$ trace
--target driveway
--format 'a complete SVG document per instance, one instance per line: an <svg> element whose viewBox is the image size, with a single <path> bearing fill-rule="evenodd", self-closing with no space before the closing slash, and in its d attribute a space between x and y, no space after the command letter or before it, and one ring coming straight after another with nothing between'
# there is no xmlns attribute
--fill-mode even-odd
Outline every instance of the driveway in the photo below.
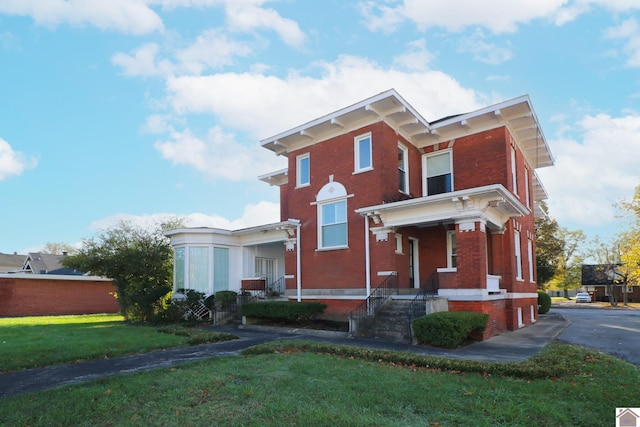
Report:
<svg viewBox="0 0 640 427"><path fill-rule="evenodd" d="M550 313L559 313L571 323L558 337L560 341L596 349L636 365L640 365L640 310L635 309L587 308L583 306L579 308L568 308L552 307Z"/></svg>

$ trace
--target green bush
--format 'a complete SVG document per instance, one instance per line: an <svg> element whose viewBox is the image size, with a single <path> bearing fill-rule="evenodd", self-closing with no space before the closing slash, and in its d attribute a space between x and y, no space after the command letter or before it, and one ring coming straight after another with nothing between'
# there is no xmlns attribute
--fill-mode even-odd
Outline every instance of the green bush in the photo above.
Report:
<svg viewBox="0 0 640 427"><path fill-rule="evenodd" d="M420 344L429 344L442 347L453 348L461 344L469 335L472 331L484 331L487 325L489 315L487 314L472 312L438 312L416 319L413 323L413 329L415 337Z"/></svg>
<svg viewBox="0 0 640 427"><path fill-rule="evenodd" d="M551 306L551 298L546 292L542 291L538 291L538 314L544 314L548 312L550 310Z"/></svg>
<svg viewBox="0 0 640 427"><path fill-rule="evenodd" d="M225 309L236 304L238 294L233 291L226 290L224 291L219 291L215 293L215 301L218 302L221 308Z"/></svg>
<svg viewBox="0 0 640 427"><path fill-rule="evenodd" d="M265 302L249 303L241 305L241 315L251 317L284 319L291 320L301 320L308 319L317 314L322 313L327 306L326 304L311 302L300 302L277 301L273 302Z"/></svg>

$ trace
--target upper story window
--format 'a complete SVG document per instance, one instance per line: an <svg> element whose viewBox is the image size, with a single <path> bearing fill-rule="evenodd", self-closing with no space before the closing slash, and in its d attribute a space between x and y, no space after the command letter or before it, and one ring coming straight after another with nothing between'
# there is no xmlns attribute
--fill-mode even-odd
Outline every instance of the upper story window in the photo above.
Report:
<svg viewBox="0 0 640 427"><path fill-rule="evenodd" d="M409 194L408 166L408 151L406 147L401 144L398 144L398 150L397 155L398 159L398 169L399 187L399 191L404 193Z"/></svg>
<svg viewBox="0 0 640 427"><path fill-rule="evenodd" d="M449 192L453 191L453 180L452 165L451 150L434 154L426 155L423 159L423 175L425 175L423 193L427 196Z"/></svg>
<svg viewBox="0 0 640 427"><path fill-rule="evenodd" d="M402 235L396 232L395 237L396 248L395 250L396 254L403 254L403 242Z"/></svg>
<svg viewBox="0 0 640 427"><path fill-rule="evenodd" d="M530 188L529 184L530 180L530 175L529 170L526 166L525 169L525 193L526 207L530 209Z"/></svg>
<svg viewBox="0 0 640 427"><path fill-rule="evenodd" d="M322 187L317 196L316 200L313 204L317 205L317 218L318 250L347 248L348 242L347 205L347 199L354 195L348 195L345 188L342 184L333 181L333 176L330 176L330 181Z"/></svg>
<svg viewBox="0 0 640 427"><path fill-rule="evenodd" d="M372 144L371 133L367 133L367 134L359 136L354 139L354 172L360 172L372 169L373 168L372 157Z"/></svg>
<svg viewBox="0 0 640 427"><path fill-rule="evenodd" d="M512 181L513 193L517 195L518 194L517 181L516 160L516 150L514 146L512 146L511 149L511 163Z"/></svg>
<svg viewBox="0 0 640 427"><path fill-rule="evenodd" d="M310 185L310 157L309 153L300 155L296 157L296 187L301 187Z"/></svg>
<svg viewBox="0 0 640 427"><path fill-rule="evenodd" d="M516 279L521 280L523 279L522 272L522 268L521 245L521 241L520 234L516 229L514 232L514 247L515 259L516 275Z"/></svg>

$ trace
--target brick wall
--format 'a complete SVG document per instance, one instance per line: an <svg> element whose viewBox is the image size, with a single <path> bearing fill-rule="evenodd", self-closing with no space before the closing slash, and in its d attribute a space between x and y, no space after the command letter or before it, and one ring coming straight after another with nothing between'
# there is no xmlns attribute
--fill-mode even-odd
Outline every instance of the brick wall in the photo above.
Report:
<svg viewBox="0 0 640 427"><path fill-rule="evenodd" d="M71 314L117 313L119 309L116 298L112 295L117 290L112 282L97 278L79 279L72 275L73 279L49 278L44 275L7 275L0 278L0 316L64 315Z"/></svg>
<svg viewBox="0 0 640 427"><path fill-rule="evenodd" d="M494 300L492 301L449 301L449 311L457 311L478 312L488 314L489 316L487 327L481 336L479 335L473 338L485 340L497 334L505 332L509 329L507 323L508 322L505 310L506 300Z"/></svg>

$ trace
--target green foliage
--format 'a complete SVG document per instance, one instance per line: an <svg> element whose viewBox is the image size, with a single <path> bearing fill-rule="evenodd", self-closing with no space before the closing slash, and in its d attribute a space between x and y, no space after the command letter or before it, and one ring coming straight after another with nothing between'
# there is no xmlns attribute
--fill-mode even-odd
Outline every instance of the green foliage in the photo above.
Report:
<svg viewBox="0 0 640 427"><path fill-rule="evenodd" d="M215 293L215 300L223 310L236 304L238 294L233 291L226 290L224 291L219 291Z"/></svg>
<svg viewBox="0 0 640 427"><path fill-rule="evenodd" d="M158 329L158 332L187 337L187 345L194 345L238 339L238 336L231 334L214 332L199 328L193 327L187 327L180 325L173 325L164 326Z"/></svg>
<svg viewBox="0 0 640 427"><path fill-rule="evenodd" d="M414 320L413 325L413 329L415 336L419 343L451 348L459 346L469 335L472 331L482 331L486 328L488 320L488 314L469 312L438 312Z"/></svg>
<svg viewBox="0 0 640 427"><path fill-rule="evenodd" d="M122 313L127 320L138 321L152 320L164 307L166 296L172 289L172 249L167 238L162 235L163 230L175 227L177 222L158 224L154 230L136 228L130 223L123 221L116 227L107 230L95 238L83 241L83 246L77 254L65 257L62 262L65 267L73 268L112 279L118 290L118 302Z"/></svg>
<svg viewBox="0 0 640 427"><path fill-rule="evenodd" d="M551 298L546 292L542 291L538 291L538 312L539 314L543 314L548 313L551 307Z"/></svg>
<svg viewBox="0 0 640 427"><path fill-rule="evenodd" d="M537 282L541 289L555 275L558 268L559 258L563 250L563 243L559 235L560 228L556 220L545 214L544 216L535 218L536 256ZM546 204L541 201L541 208L546 211Z"/></svg>
<svg viewBox="0 0 640 427"><path fill-rule="evenodd" d="M327 306L326 304L311 302L300 302L277 301L273 302L267 302L249 303L241 305L241 315L251 317L284 319L291 320L302 320L310 318L315 315L322 313Z"/></svg>

